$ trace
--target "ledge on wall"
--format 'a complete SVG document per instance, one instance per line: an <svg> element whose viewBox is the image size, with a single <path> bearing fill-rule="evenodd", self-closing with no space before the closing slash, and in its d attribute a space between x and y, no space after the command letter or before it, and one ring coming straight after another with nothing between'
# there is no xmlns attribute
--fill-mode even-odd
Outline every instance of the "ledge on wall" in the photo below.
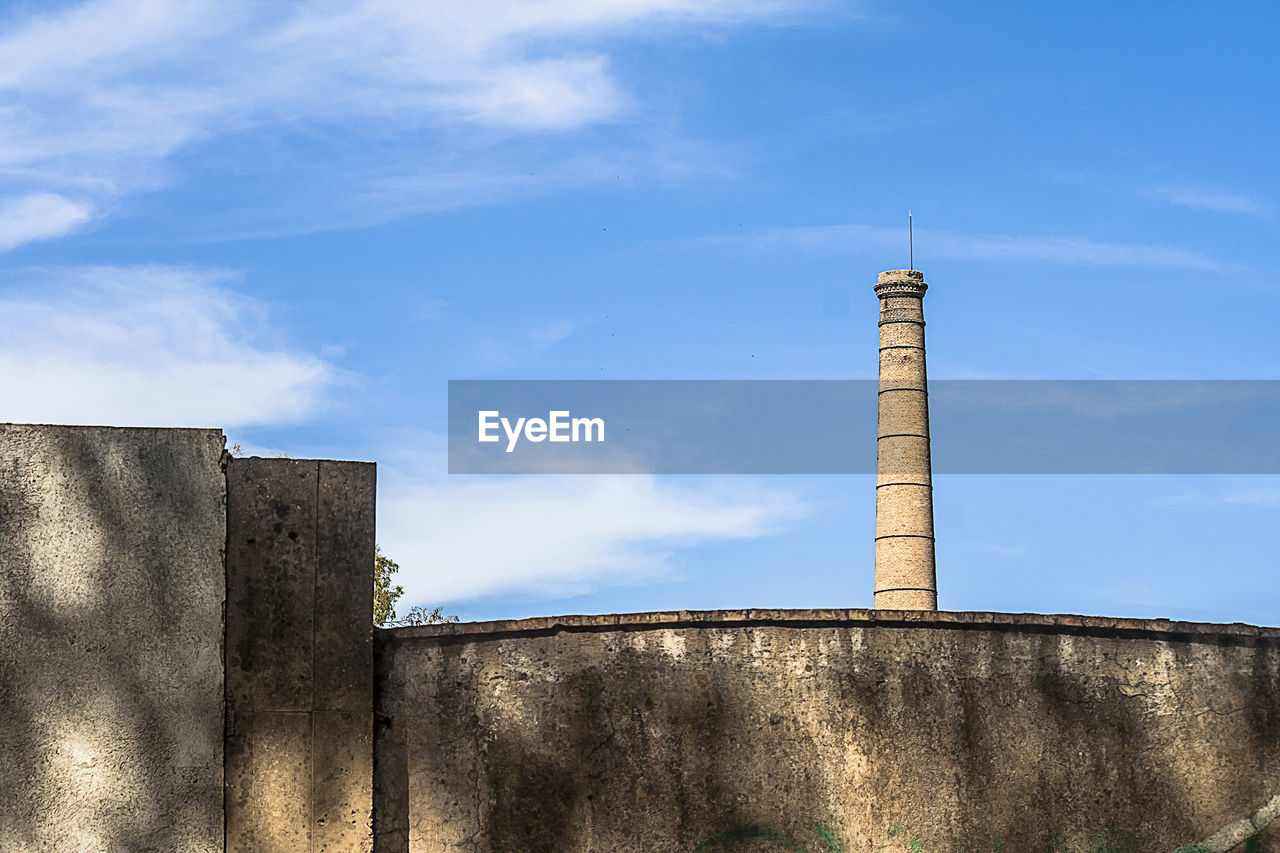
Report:
<svg viewBox="0 0 1280 853"><path fill-rule="evenodd" d="M452 623L382 629L398 638L457 637L544 633L565 631L579 632L687 627L724 627L766 625L803 627L842 626L920 627L1019 631L1041 633L1068 633L1110 636L1148 636L1216 642L1280 641L1280 628L1255 626L1242 623L1208 623L1059 614L853 609L748 609L744 610L674 611L621 614L548 616L516 620Z"/></svg>

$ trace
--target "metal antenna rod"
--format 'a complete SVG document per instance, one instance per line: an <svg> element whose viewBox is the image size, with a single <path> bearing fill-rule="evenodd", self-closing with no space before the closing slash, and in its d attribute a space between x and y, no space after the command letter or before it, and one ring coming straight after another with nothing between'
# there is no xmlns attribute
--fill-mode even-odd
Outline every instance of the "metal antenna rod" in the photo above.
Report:
<svg viewBox="0 0 1280 853"><path fill-rule="evenodd" d="M909 269L914 270L913 247L913 233L912 214L910 210L908 211L909 223Z"/></svg>

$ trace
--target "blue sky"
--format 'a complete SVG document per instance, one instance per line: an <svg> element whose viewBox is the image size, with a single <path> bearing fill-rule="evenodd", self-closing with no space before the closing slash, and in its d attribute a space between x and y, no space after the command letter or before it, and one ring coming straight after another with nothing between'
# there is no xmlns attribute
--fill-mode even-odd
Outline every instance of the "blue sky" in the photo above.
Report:
<svg viewBox="0 0 1280 853"><path fill-rule="evenodd" d="M401 564L407 604L440 604L467 619L678 608L863 607L871 604L875 483L868 477L450 477L444 472L447 379L874 378L876 367L876 272L907 265L905 211L915 211L915 265L926 273L931 378L1280 379L1280 152L1280 62L1271 42L1280 18L1272 4L784 3L767 0L489 0L464 4L367 1L273 4L133 1L6 5L0 17L0 382L5 391L1 421L216 426L250 452L377 460L380 543ZM935 482L940 600L943 609L1063 612L1280 623L1276 477L939 476Z"/></svg>

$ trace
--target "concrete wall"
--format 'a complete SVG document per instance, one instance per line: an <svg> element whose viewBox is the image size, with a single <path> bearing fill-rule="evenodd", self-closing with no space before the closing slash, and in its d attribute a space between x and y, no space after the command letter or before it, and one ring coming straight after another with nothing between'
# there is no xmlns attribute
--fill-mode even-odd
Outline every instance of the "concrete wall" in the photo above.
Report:
<svg viewBox="0 0 1280 853"><path fill-rule="evenodd" d="M231 853L366 853L371 849L372 747L372 578L374 555L375 465L368 463L251 458L230 460L227 470L228 506L227 569L227 850Z"/></svg>
<svg viewBox="0 0 1280 853"><path fill-rule="evenodd" d="M692 852L703 851L1166 853L1174 849L1280 851L1280 629L1060 617L873 611L767 611L558 618L372 631L374 467L366 463L251 459L223 462L220 432L0 425L0 850L9 851L330 851Z"/></svg>
<svg viewBox="0 0 1280 853"><path fill-rule="evenodd" d="M379 692L375 810L375 850L687 853L695 851L1092 851L1166 851L1203 841L1207 850L1230 850L1280 811L1280 630L1063 617L857 611L785 611L586 617L399 629L378 633ZM1280 850L1279 821L1247 843L1253 851Z"/></svg>
<svg viewBox="0 0 1280 853"><path fill-rule="evenodd" d="M169 430L0 425L0 851L182 851L212 853L223 848L223 642L225 483L220 464L224 440L217 430Z"/></svg>

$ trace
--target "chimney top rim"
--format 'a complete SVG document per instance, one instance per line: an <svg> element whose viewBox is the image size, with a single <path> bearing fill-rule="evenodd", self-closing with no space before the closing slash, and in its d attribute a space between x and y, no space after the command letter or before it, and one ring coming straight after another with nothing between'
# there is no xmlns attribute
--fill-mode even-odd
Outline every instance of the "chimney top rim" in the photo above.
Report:
<svg viewBox="0 0 1280 853"><path fill-rule="evenodd" d="M881 282L896 280L908 279L915 281L923 282L923 271L912 269L897 269L880 272L877 279Z"/></svg>

